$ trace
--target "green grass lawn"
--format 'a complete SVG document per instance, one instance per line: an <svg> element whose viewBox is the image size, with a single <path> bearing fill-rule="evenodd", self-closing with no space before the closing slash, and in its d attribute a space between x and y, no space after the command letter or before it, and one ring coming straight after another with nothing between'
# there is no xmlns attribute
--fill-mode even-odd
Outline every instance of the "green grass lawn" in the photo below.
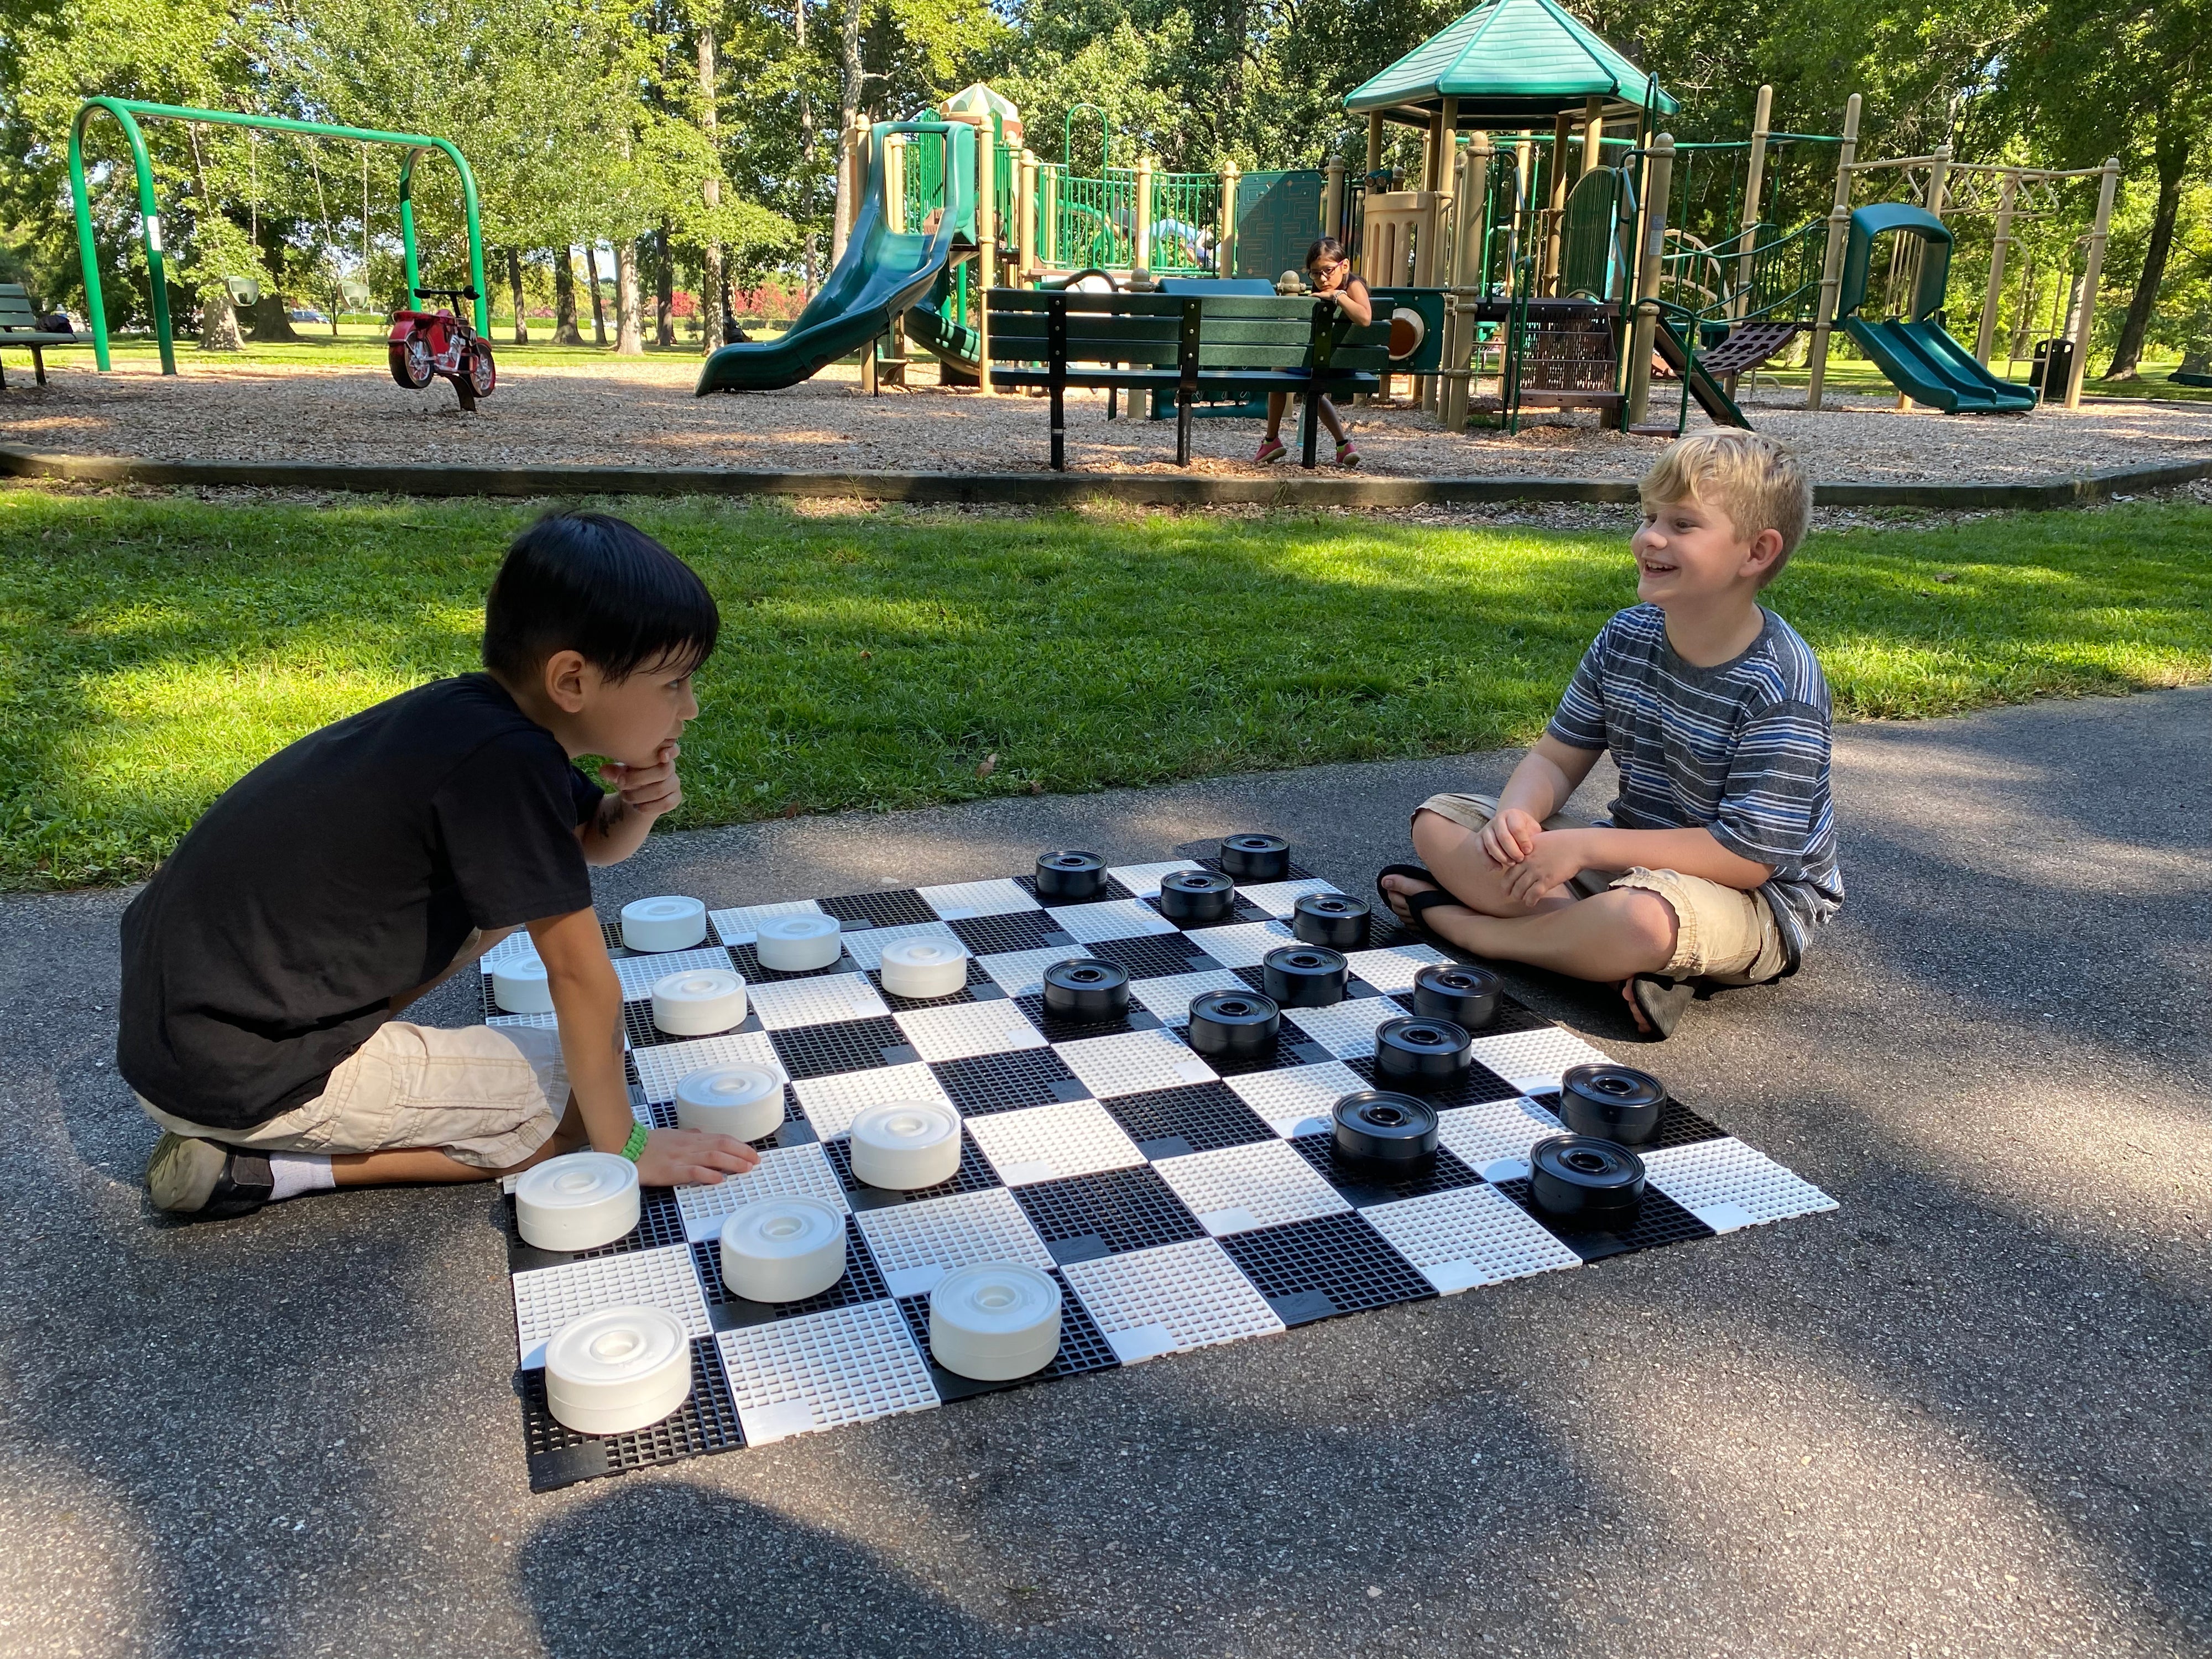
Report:
<svg viewBox="0 0 2212 1659"><path fill-rule="evenodd" d="M2179 356L2145 357L2138 378L2119 380L2085 378L2082 392L2085 400L2108 398L2184 402L2212 402L2212 389L2174 386L2165 377L2179 366ZM1832 350L1825 379L1829 389L1863 395L1893 394L1895 388L1869 360ZM1807 370L1798 368L1759 371L1758 385L1801 390L1808 384ZM2008 364L2000 358L1991 365L1998 374L2027 385L2033 364L2025 360Z"/></svg>
<svg viewBox="0 0 2212 1659"><path fill-rule="evenodd" d="M686 740L684 826L848 807L895 807L1032 790L1073 791L1257 769L1472 750L1528 740L1597 625L1633 595L1623 539L1613 534L1416 527L1392 521L1292 517L877 514L822 517L718 501L618 506L696 564L721 601L724 642L699 683L704 713ZM416 683L474 666L483 591L524 507L362 500L310 507L12 489L0 491L0 882L15 888L125 881L144 874L222 788L286 741ZM1925 716L2046 694L2114 692L2212 678L2212 508L2145 506L1816 535L1771 595L1822 654L1844 718Z"/></svg>
<svg viewBox="0 0 2212 1659"><path fill-rule="evenodd" d="M195 362L239 361L384 368L386 362L386 327L348 319L334 338L326 324L294 324L300 338L290 342L246 342L238 354L203 353L195 336L180 332L173 343L179 369L188 369ZM611 345L555 346L550 319L532 319L532 342L525 346L513 343L511 321L498 321L490 335L495 359L503 366L569 365L618 361ZM151 336L111 337L111 361L116 363L158 363L158 346ZM645 356L700 362L703 355L696 337L679 332L678 343L666 349L647 342ZM94 362L89 334L76 346L46 349L59 361L73 361L68 354L80 352L85 368ZM754 339L771 339L781 331L777 328L748 328ZM587 343L592 336L588 317L583 325Z"/></svg>

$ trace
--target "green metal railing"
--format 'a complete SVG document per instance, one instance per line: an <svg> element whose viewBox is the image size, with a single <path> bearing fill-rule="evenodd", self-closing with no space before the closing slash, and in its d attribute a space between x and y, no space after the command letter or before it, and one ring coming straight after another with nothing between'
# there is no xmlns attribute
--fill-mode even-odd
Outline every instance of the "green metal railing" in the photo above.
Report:
<svg viewBox="0 0 2212 1659"><path fill-rule="evenodd" d="M1218 173L1162 173L1152 175L1150 209L1149 269L1155 273L1182 274L1213 271L1221 218L1221 180Z"/></svg>
<svg viewBox="0 0 2212 1659"><path fill-rule="evenodd" d="M931 213L945 206L945 178L946 141L942 133L908 133L902 135L901 194L901 227L908 231L921 230Z"/></svg>
<svg viewBox="0 0 2212 1659"><path fill-rule="evenodd" d="M1072 175L1063 164L1039 165L1037 171L1039 201L1036 234L1042 260L1054 269L1128 268L1133 262L1135 174L1133 169L1108 168L1103 178Z"/></svg>

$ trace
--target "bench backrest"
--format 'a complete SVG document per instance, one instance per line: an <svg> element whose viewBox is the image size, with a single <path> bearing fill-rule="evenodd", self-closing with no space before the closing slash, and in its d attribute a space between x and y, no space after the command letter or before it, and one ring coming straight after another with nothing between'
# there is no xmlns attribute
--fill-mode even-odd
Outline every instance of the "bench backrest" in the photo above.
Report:
<svg viewBox="0 0 2212 1659"><path fill-rule="evenodd" d="M1370 325L1357 328L1340 314L1316 317L1321 304L1310 298L1228 295L1054 295L1035 290L994 289L989 295L992 359L1002 362L1044 362L1051 356L1051 314L1056 299L1065 307L1066 361L1118 362L1149 368L1178 365L1190 298L1198 300L1197 367L1203 369L1311 370L1322 356L1330 374L1386 373L1389 366L1389 321L1382 306Z"/></svg>
<svg viewBox="0 0 2212 1659"><path fill-rule="evenodd" d="M0 329L38 330L39 319L30 302L27 289L21 284L0 284Z"/></svg>
<svg viewBox="0 0 2212 1659"><path fill-rule="evenodd" d="M1048 362L1053 352L1054 313L1064 315L1065 360L1078 362L1110 362L1155 368L1176 366L1181 357L1185 309L1183 300L1166 295L1060 294L1036 290L993 289L989 294L991 355L994 362Z"/></svg>

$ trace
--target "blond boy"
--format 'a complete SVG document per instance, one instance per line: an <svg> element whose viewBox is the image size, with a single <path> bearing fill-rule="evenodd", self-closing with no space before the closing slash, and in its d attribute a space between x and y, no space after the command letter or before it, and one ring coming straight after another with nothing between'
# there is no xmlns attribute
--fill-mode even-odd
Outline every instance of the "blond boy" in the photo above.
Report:
<svg viewBox="0 0 2212 1659"><path fill-rule="evenodd" d="M1612 617L1587 651L1547 729L1498 797L1439 793L1415 811L1411 838L1425 865L1390 866L1377 884L1398 915L1480 957L1516 961L1620 987L1640 1029L1668 1036L1698 986L1759 984L1795 972L1813 933L1843 901L1830 793L1831 696L1814 652L1758 595L1783 569L1805 532L1812 493L1804 469L1787 448L1757 433L1726 428L1675 443L1641 482L1642 523L1632 539L1640 603ZM1583 826L1559 811L1607 749L1620 769L1620 791L1604 819Z"/></svg>

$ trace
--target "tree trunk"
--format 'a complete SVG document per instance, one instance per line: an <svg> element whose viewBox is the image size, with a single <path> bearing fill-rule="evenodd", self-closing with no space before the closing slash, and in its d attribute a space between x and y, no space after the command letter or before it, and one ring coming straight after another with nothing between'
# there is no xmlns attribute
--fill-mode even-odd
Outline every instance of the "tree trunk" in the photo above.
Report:
<svg viewBox="0 0 2212 1659"><path fill-rule="evenodd" d="M519 248L511 246L507 250L507 265L514 306L514 342L518 344L527 344L529 341L526 317L526 303L524 289L523 269Z"/></svg>
<svg viewBox="0 0 2212 1659"><path fill-rule="evenodd" d="M617 328L616 355L642 356L642 307L636 241L624 238L615 242Z"/></svg>
<svg viewBox="0 0 2212 1659"><path fill-rule="evenodd" d="M2160 109L2154 148L2158 175L2158 191L2152 227L2142 268L2123 322L2114 357L2104 377L2108 380L2134 378L2137 374L2148 323L2155 308L2175 230L2182 185L2187 172L2196 132L2179 97L2169 95Z"/></svg>
<svg viewBox="0 0 2212 1659"><path fill-rule="evenodd" d="M840 133L849 128L860 109L864 99L866 77L862 62L861 47L862 11L868 0L845 0L840 46Z"/></svg>
<svg viewBox="0 0 2212 1659"><path fill-rule="evenodd" d="M702 351L711 354L726 343L725 325L727 306L723 250L719 241L710 238L704 250L702 304ZM697 59L701 100L700 125L717 170L720 165L718 142L718 82L714 40L711 28L702 25L697 33ZM721 202L721 181L718 170L710 172L702 182L702 199L711 218Z"/></svg>
<svg viewBox="0 0 2212 1659"><path fill-rule="evenodd" d="M596 243L589 243L585 246L586 262L594 325L594 343L602 348L607 344L604 301L596 258Z"/></svg>
<svg viewBox="0 0 2212 1659"><path fill-rule="evenodd" d="M218 286L203 291L199 296L200 319L199 349L204 351L241 352L243 344L237 318L227 291Z"/></svg>
<svg viewBox="0 0 2212 1659"><path fill-rule="evenodd" d="M811 95L811 80L807 74L806 0L794 0L795 51L799 64L800 135L800 178L805 190L810 193L815 189L817 149L816 128ZM802 294L811 299L816 280L818 258L818 232L810 225L804 242L802 270ZM811 208L803 210L805 219L811 220Z"/></svg>
<svg viewBox="0 0 2212 1659"><path fill-rule="evenodd" d="M556 320L554 343L558 345L580 346L583 343L578 324L573 246L563 246L553 252Z"/></svg>
<svg viewBox="0 0 2212 1659"><path fill-rule="evenodd" d="M656 267L656 343L662 348L671 348L677 343L674 314L674 283L675 271L669 222L665 219L653 234L653 247Z"/></svg>

